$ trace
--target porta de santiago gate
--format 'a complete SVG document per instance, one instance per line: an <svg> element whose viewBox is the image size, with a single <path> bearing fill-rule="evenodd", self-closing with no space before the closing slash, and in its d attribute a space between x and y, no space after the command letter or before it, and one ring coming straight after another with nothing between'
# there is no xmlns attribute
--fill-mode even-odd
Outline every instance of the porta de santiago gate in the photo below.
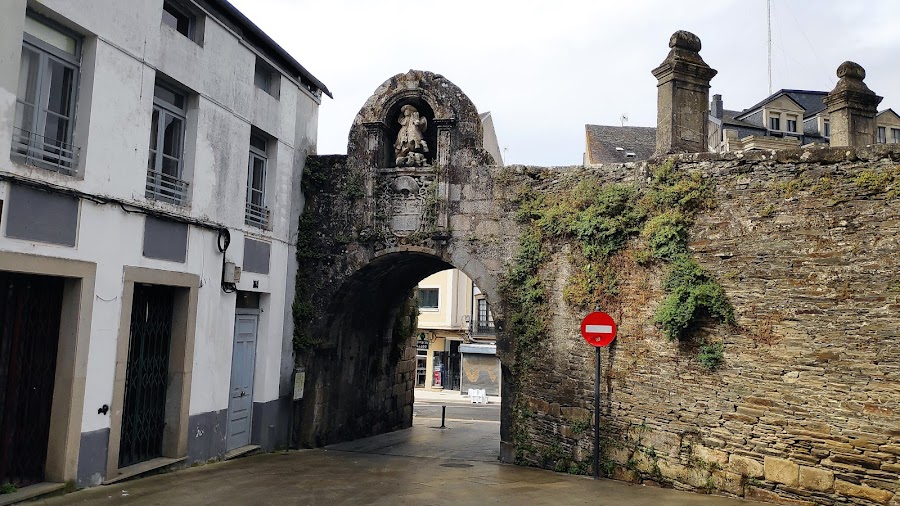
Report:
<svg viewBox="0 0 900 506"><path fill-rule="evenodd" d="M504 405L514 396L514 378L510 378L503 310L498 291L498 278L517 243L515 222L496 203L496 194L505 190L494 183L494 175L500 168L483 148L482 126L477 109L459 88L439 74L414 70L388 79L362 107L351 128L347 156L311 157L307 165L307 207L298 242L301 254L300 292L312 307L296 308L308 318L308 326L298 330L308 385L300 406L299 444L318 445L410 427L412 419L415 350L406 343L394 347L392 331L401 305L421 278L454 266L465 272L490 299L498 332L498 354L501 360ZM506 429L507 421L501 423L501 435Z"/></svg>
<svg viewBox="0 0 900 506"><path fill-rule="evenodd" d="M672 294L664 281L674 270L672 259L638 260L670 209L661 209L627 237L629 245L611 259L619 275L614 315L619 325L619 338L603 355L603 473L617 479L774 501L784 498L822 503L894 504L900 496L900 407L897 378L900 350L896 345L900 302L900 152L895 145L874 146L878 98L863 82L865 70L849 61L837 68L838 84L825 100L831 120L831 146L707 154L708 90L715 72L700 57L700 40L688 32L675 32L667 58L652 72L658 81L657 155L677 155L631 164L548 168L499 166L483 148L482 127L476 108L459 88L437 73L412 70L387 80L362 107L350 130L347 156L309 156L302 179L306 201L297 236L297 292L293 310L296 365L305 369L304 397L294 404L294 445L312 447L410 427L414 389L415 350L402 330L409 293L425 276L454 266L467 274L488 297L494 316L502 375L501 460L583 473L589 460L593 357L577 333L580 318L564 300L570 281L593 267L575 262L572 238L548 245L538 270L529 275L545 288L546 333L528 365L519 351L522 305L505 299L512 266L519 265L531 224L521 220L519 190L560 202L584 179L622 184L644 195L666 177L673 186L664 188L662 199L686 188L708 188L710 200L674 237L682 246L701 297L708 297L712 279L734 314L711 326L702 313L695 324L700 340L666 339L657 311ZM701 368L697 347L704 342L719 345L716 367Z"/></svg>

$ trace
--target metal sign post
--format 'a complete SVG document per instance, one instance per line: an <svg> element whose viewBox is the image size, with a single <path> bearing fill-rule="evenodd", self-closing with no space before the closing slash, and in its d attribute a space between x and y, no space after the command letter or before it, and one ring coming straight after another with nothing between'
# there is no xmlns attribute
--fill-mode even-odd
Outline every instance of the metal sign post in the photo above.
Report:
<svg viewBox="0 0 900 506"><path fill-rule="evenodd" d="M617 331L616 323L608 314L601 312L598 310L586 316L581 323L581 333L586 342L595 347L595 364L594 416L593 475L593 479L599 479L599 425L601 397L600 392L601 370L601 347L607 346L615 339Z"/></svg>
<svg viewBox="0 0 900 506"><path fill-rule="evenodd" d="M600 347L595 347L595 352L596 370L594 396L594 423L593 430L594 434L593 447L593 477L595 480L599 478L599 428L600 406L600 394L601 362L601 356Z"/></svg>

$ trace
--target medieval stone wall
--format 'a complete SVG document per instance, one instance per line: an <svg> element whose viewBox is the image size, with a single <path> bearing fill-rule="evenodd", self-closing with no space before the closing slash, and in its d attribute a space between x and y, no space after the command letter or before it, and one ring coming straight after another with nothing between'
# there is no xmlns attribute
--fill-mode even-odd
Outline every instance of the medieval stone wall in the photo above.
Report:
<svg viewBox="0 0 900 506"><path fill-rule="evenodd" d="M678 172L700 172L714 189L716 207L699 215L690 231L690 253L722 285L735 310L737 325L708 324L699 329L707 340L724 342L724 363L713 371L700 366L696 341L670 342L652 319L665 294L660 285L666 268L662 262L638 263L632 253L643 241L637 236L627 250L610 258L619 272L618 293L604 309L619 322L619 338L602 353L602 469L606 475L623 480L772 501L796 500L819 504L897 504L900 481L900 301L900 151L887 149L820 149L740 154L678 155L672 159ZM644 187L660 161L620 166L546 168L469 166L450 173L447 192L448 238L444 245L427 238L381 251L363 231L366 204L358 185L362 177L340 157L312 158L307 215L298 242L311 256L301 259L301 276L309 276L304 297L314 305L309 321L296 320L314 336L299 356L310 372L297 431L310 446L407 427L411 420L413 347L408 345L399 362L391 363L387 329L365 322L386 321L407 290L428 273L453 265L466 271L488 293L498 327L498 354L503 364L502 452L506 459L566 472L590 473L593 399L593 350L581 338L577 329L584 312L567 306L563 293L577 266L572 263L572 244L553 244L540 272L549 300L548 330L529 367L518 366L517 336L510 331L510 307L499 287L517 253L524 226L517 219L517 194L524 186L544 195L563 194L588 177Z"/></svg>
<svg viewBox="0 0 900 506"><path fill-rule="evenodd" d="M774 502L796 500L798 504L898 504L900 489L900 264L900 151L822 149L751 153L736 156L684 155L677 159L677 170L699 171L714 183L717 206L699 217L690 232L692 254L722 284L735 309L738 325L710 325L702 330L709 339L724 341L724 364L710 372L699 365L695 345L668 341L651 321L663 296L660 265L640 266L628 254L614 258L621 273L619 297L607 310L619 323L619 338L603 353L602 426L604 471L616 479L733 495ZM521 378L512 427L520 462L571 472L590 471L593 393L593 351L579 336L580 315L563 303L563 288L572 268L567 245L560 245L541 271L550 293L552 316L550 335L539 354L543 358ZM546 169L525 180L545 193L565 191L590 172L611 181L640 180L646 166L573 170Z"/></svg>

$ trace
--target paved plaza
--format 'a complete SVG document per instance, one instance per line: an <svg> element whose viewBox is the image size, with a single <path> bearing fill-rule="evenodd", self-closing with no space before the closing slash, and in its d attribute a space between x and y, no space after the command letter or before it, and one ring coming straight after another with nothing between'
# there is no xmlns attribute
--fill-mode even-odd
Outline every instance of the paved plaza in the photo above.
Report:
<svg viewBox="0 0 900 506"><path fill-rule="evenodd" d="M45 500L41 504L187 505L210 504L234 505L397 504L423 505L444 504L589 504L666 506L695 505L752 505L744 500L694 494L659 488L638 486L610 480L600 480L498 463L499 422L448 419L448 429L439 429L440 419L417 416L411 429L316 449L257 455L86 490Z"/></svg>

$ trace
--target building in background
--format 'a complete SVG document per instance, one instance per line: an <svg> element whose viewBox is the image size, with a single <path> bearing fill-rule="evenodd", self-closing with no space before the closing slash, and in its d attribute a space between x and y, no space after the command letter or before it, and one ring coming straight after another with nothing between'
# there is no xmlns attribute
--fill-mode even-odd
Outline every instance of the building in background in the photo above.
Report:
<svg viewBox="0 0 900 506"><path fill-rule="evenodd" d="M419 317L418 325L416 387L431 390L439 389L466 392L471 388L485 389L488 395L500 395L500 365L496 355L496 332L488 301L471 279L458 269L449 269L434 274L421 281L418 286Z"/></svg>
<svg viewBox="0 0 900 506"><path fill-rule="evenodd" d="M889 108L880 112L876 116L876 123L877 127L876 138L876 142L881 144L890 143L895 144L900 143L900 117L896 112Z"/></svg>
<svg viewBox="0 0 900 506"><path fill-rule="evenodd" d="M817 144L829 145L831 136L830 119L824 100L828 92L820 91L781 89L750 108L738 111L724 109L722 95L714 95L710 103L709 120L709 149L713 152L745 151L763 149L788 149ZM900 118L892 109L885 109L876 116L877 132L876 143L900 143Z"/></svg>
<svg viewBox="0 0 900 506"><path fill-rule="evenodd" d="M415 388L451 390L465 392L470 388L486 389L488 395L500 395L500 365L496 353L496 333L487 299L471 279L458 269L450 269L430 275L419 283L417 292L419 307ZM484 149L494 157L495 165L504 165L490 111L478 114L482 124Z"/></svg>
<svg viewBox="0 0 900 506"><path fill-rule="evenodd" d="M653 156L656 146L656 127L618 126L596 125L585 125L586 144L583 163L587 165L615 163L623 163L647 160Z"/></svg>
<svg viewBox="0 0 900 506"><path fill-rule="evenodd" d="M296 255L291 241L302 206L299 181L306 155L315 150L318 109L325 86L225 0L140 0L117 2L11 0L0 7L0 127L0 435L0 482L18 486L75 481L81 486L107 482L168 465L213 459L260 446L269 449L286 444L292 368L290 316Z"/></svg>

